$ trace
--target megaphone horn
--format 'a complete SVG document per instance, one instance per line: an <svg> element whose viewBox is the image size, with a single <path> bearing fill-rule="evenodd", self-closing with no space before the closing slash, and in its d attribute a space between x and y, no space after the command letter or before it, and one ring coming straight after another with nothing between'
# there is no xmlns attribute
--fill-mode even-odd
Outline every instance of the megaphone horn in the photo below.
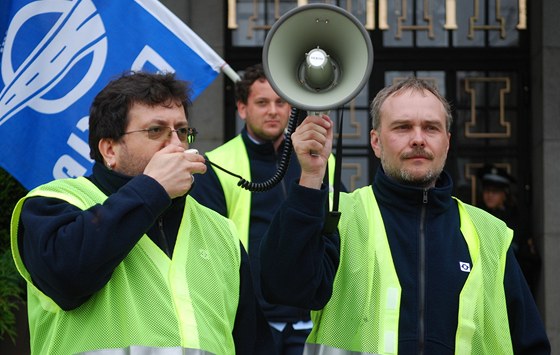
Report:
<svg viewBox="0 0 560 355"><path fill-rule="evenodd" d="M294 107L312 112L325 112L343 105L357 96L368 80L373 66L373 51L370 37L366 29L352 14L337 6L326 4L315 3L298 7L286 13L275 22L266 37L263 49L263 68L270 84L277 93Z"/></svg>

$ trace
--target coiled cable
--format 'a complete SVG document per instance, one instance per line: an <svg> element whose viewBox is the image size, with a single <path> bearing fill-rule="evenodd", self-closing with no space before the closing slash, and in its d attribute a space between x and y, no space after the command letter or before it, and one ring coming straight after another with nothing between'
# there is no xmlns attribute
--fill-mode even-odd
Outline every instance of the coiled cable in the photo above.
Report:
<svg viewBox="0 0 560 355"><path fill-rule="evenodd" d="M207 159L206 160L209 164L239 179L237 185L247 190L254 192L262 192L270 190L280 182L284 177L287 171L292 152L292 143L291 136L296 127L299 125L301 117L301 111L294 107L292 107L289 120L285 134L285 142L280 159L278 164L278 168L274 175L266 181L257 183L249 181L240 176L225 169Z"/></svg>

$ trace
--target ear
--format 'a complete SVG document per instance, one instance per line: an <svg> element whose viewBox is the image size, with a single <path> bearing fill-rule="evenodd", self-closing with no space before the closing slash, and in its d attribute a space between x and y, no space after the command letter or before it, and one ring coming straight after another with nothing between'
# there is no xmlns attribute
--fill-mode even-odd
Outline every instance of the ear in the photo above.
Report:
<svg viewBox="0 0 560 355"><path fill-rule="evenodd" d="M111 169L115 166L116 162L116 156L115 145L116 145L114 140L109 138L102 138L98 144L98 148L100 152L103 157L106 166Z"/></svg>
<svg viewBox="0 0 560 355"><path fill-rule="evenodd" d="M237 101L236 103L237 109L239 115L242 120L245 120L247 116L247 105L241 101Z"/></svg>
<svg viewBox="0 0 560 355"><path fill-rule="evenodd" d="M377 131L373 129L370 132L370 144L372 149L377 157L380 158L381 155L380 138Z"/></svg>

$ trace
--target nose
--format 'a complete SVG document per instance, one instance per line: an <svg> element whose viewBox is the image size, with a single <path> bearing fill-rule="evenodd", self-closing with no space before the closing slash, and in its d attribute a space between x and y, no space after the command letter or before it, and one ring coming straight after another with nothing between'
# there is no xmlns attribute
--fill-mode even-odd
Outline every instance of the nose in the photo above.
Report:
<svg viewBox="0 0 560 355"><path fill-rule="evenodd" d="M278 111L278 108L276 103L275 102L271 102L271 104L269 106L269 112L271 115L275 115Z"/></svg>
<svg viewBox="0 0 560 355"><path fill-rule="evenodd" d="M185 143L179 139L178 133L177 130L171 130L169 134L169 139L170 143L180 146L183 146L187 143Z"/></svg>
<svg viewBox="0 0 560 355"><path fill-rule="evenodd" d="M425 138L423 132L421 128L416 128L412 130L412 135L411 142L412 146L422 146L422 148L425 144Z"/></svg>

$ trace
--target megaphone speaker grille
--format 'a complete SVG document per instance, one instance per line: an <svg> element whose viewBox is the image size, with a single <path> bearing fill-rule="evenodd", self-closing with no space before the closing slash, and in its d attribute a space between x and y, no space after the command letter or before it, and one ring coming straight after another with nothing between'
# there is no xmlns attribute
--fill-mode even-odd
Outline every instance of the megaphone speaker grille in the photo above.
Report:
<svg viewBox="0 0 560 355"><path fill-rule="evenodd" d="M266 38L263 49L263 68L271 85L280 96L295 107L309 111L322 112L339 107L350 101L358 94L369 79L373 64L373 51L370 36L363 26L352 14L337 6L317 3L300 6L286 13L273 25ZM307 76L300 73L307 67L306 54L317 48L325 52L336 75L325 75L334 79L333 84L314 87L313 83L305 82ZM314 78L319 69L314 68Z"/></svg>

